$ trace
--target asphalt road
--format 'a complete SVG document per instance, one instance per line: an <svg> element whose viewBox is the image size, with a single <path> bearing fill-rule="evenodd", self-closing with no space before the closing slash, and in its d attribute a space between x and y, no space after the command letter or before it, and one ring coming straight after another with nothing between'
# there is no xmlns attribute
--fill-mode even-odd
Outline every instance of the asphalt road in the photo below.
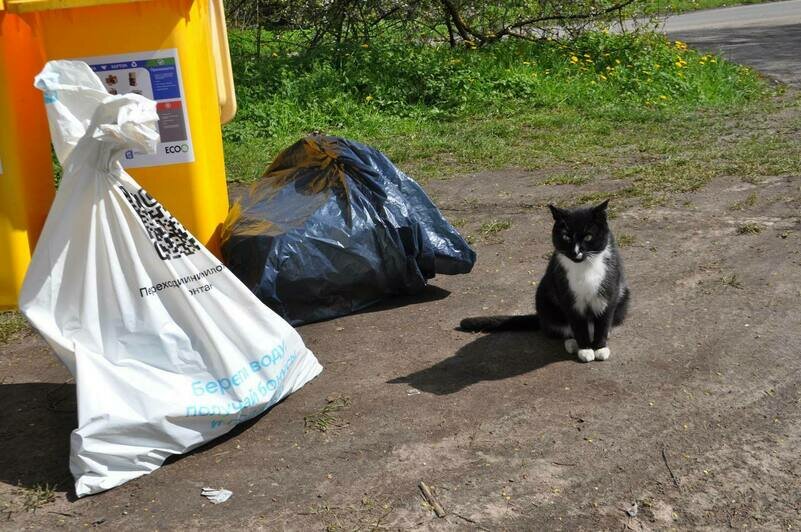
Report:
<svg viewBox="0 0 801 532"><path fill-rule="evenodd" d="M671 17L665 22L664 31L672 39L679 39L700 50L718 53L732 61L752 67L772 78L801 88L801 0L786 1L700 11Z"/></svg>

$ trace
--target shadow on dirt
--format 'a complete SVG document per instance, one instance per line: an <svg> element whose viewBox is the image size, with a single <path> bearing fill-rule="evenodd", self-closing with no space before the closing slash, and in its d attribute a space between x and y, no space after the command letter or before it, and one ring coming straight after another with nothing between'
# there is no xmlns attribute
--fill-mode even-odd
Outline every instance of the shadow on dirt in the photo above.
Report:
<svg viewBox="0 0 801 532"><path fill-rule="evenodd" d="M339 316L324 319L317 321L310 321L294 326L300 330L305 326L317 323L321 323L349 316L353 316L363 314L367 314L433 302L447 298L451 292L434 285L428 284L418 294L389 296L365 308Z"/></svg>
<svg viewBox="0 0 801 532"><path fill-rule="evenodd" d="M430 284L417 294L409 295L401 295L387 298L368 307L353 313L350 315L366 314L421 304L432 302L447 298L450 294L450 291L441 288Z"/></svg>
<svg viewBox="0 0 801 532"><path fill-rule="evenodd" d="M37 383L0 384L0 407L2 414L0 425L0 459L4 465L0 469L0 482L27 488L49 485L59 491L72 490L72 477L69 471L70 434L77 425L76 391L74 384Z"/></svg>
<svg viewBox="0 0 801 532"><path fill-rule="evenodd" d="M501 380L525 374L539 369L551 363L576 359L564 351L563 342L559 340L548 338L540 332L524 332L499 332L482 335L458 350L455 355L423 370L387 381L391 384L406 383L421 391L438 395L445 395L455 393L471 385L484 381Z"/></svg>

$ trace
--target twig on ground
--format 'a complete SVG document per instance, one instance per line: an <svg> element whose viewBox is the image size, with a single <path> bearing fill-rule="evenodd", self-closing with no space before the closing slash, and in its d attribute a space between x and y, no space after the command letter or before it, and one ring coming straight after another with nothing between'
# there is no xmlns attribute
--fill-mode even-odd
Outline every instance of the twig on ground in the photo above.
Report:
<svg viewBox="0 0 801 532"><path fill-rule="evenodd" d="M476 521L467 517L464 516L456 512L451 512L451 516L452 515L472 524L473 525L477 528L481 530L488 531L490 530L480 524Z"/></svg>
<svg viewBox="0 0 801 532"><path fill-rule="evenodd" d="M666 452L666 447L663 443L662 447L661 452L663 460L668 470L672 480L677 489L681 492L681 486L670 465L668 459Z"/></svg>
<svg viewBox="0 0 801 532"><path fill-rule="evenodd" d="M418 485L426 501L432 508L438 517L441 518L445 516L445 511L441 505L434 496L430 489L424 481L420 481Z"/></svg>

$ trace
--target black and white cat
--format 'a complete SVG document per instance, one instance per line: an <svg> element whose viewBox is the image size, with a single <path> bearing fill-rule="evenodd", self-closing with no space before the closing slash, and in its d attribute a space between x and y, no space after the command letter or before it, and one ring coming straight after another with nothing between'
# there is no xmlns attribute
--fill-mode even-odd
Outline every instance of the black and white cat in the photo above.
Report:
<svg viewBox="0 0 801 532"><path fill-rule="evenodd" d="M565 349L572 354L577 354L579 361L606 360L611 356L607 342L610 328L623 322L628 308L630 292L624 277L622 260L607 221L608 200L594 207L568 210L549 205L554 219L552 238L555 250L537 290L535 300L537 315L483 317L463 319L460 325L460 329L469 331L530 330L540 329L549 336L565 339Z"/></svg>

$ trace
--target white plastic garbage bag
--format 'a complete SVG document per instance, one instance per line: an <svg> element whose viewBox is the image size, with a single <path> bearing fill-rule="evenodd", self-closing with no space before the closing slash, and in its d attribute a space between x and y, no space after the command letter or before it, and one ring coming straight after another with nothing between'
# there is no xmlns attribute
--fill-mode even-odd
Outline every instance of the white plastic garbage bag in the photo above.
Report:
<svg viewBox="0 0 801 532"><path fill-rule="evenodd" d="M70 465L78 497L106 490L157 469L169 455L183 453L231 430L237 424L261 413L318 375L322 368L291 326L265 306L174 218L124 171L119 161L126 150L152 153L158 141L156 103L137 95L111 96L85 62L57 61L48 63L34 84L44 91L52 137L64 175L28 270L20 298L20 310L43 335L76 379L79 427L72 433Z"/></svg>

